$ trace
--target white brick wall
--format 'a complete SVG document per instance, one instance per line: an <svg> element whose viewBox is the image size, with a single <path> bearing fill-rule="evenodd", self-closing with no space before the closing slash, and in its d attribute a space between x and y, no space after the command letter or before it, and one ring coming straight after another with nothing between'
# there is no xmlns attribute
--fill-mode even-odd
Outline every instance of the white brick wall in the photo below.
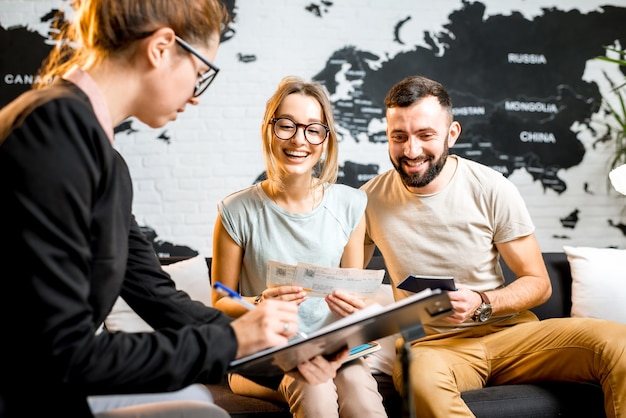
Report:
<svg viewBox="0 0 626 418"><path fill-rule="evenodd" d="M321 5L321 1L301 0L238 0L235 37L221 46L215 63L223 70L197 107L191 107L174 122L161 129L153 130L135 121L136 134L117 134L116 146L127 160L134 178L135 194L134 210L140 224L155 228L161 240L190 247L210 256L217 201L230 193L247 186L264 170L259 133L265 102L282 76L292 74L310 78L322 69L327 59L334 51L349 45L381 55L392 55L415 46L393 43L393 25L408 15L418 16L404 31L413 31L415 39L423 39L423 31L441 31L451 11L461 6L461 0L441 0L428 2L367 0L335 0L332 6L322 9L323 18L316 17L304 8L311 3ZM626 248L626 236L615 228L607 228L607 219L626 224L626 199L607 191L607 162L610 149L603 147L593 149L590 133L579 134L588 151L582 165L558 174L568 183L568 191L559 197L551 190L546 191L524 171L517 171L510 178L520 188L537 225L537 235L543 251L561 251L562 245L611 246ZM68 0L0 0L0 24L5 28L15 25L25 25L45 35L48 28L38 18L53 8L68 9ZM515 9L530 17L540 13L542 7L577 8L583 13L606 3L626 8L626 1L572 0L549 1L533 0L484 0L488 14L508 14ZM390 168L386 146L346 140L340 144L340 163L346 159L364 164L377 163L382 170ZM576 207L581 218L575 230L563 228L558 221ZM590 61L585 77L601 82L600 69L607 65ZM256 55L256 61L248 63L238 62L239 53ZM163 132L171 138L169 143L154 139ZM594 196L583 192L583 182L588 182ZM559 239L566 234L570 239Z"/></svg>

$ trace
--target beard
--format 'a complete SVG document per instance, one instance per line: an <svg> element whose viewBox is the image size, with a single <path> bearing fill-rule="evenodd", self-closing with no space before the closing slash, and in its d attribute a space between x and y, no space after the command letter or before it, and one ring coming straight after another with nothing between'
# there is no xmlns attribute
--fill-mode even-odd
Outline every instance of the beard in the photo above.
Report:
<svg viewBox="0 0 626 418"><path fill-rule="evenodd" d="M424 174L412 173L407 173L404 169L403 162L412 160L405 157L400 157L396 163L390 155L391 162L395 169L399 174L403 183L406 187L417 188L425 187L439 175L443 168L449 154L449 150L446 139L444 145L444 149L441 155L436 159L433 157L429 157L423 160L430 165Z"/></svg>

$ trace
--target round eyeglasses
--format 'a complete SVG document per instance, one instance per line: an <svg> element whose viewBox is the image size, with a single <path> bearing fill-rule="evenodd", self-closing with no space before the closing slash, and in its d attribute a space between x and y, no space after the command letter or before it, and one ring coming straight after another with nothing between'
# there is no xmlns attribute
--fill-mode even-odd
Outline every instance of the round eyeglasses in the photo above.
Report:
<svg viewBox="0 0 626 418"><path fill-rule="evenodd" d="M329 132L329 127L321 123L299 124L288 118L282 117L284 118L274 118L270 121L273 125L273 131L276 137L282 140L289 140L294 137L299 127L303 129L305 139L312 145L318 145L324 142L328 136Z"/></svg>

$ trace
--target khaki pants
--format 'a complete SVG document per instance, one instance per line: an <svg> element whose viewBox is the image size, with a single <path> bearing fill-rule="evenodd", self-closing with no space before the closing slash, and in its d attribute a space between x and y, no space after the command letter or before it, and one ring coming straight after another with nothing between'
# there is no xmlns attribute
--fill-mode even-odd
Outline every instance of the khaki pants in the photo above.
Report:
<svg viewBox="0 0 626 418"><path fill-rule="evenodd" d="M409 370L410 382L417 417L436 417L449 418L474 416L460 397L461 392L482 388L489 385L515 384L542 381L599 382L603 390L607 418L626 418L626 325L611 321L583 318L558 318L538 321L532 313L528 312L513 319L492 325L479 326L450 335L429 336L411 344ZM394 383L401 394L403 387L402 365L397 362L394 368ZM395 347L400 348L401 339Z"/></svg>
<svg viewBox="0 0 626 418"><path fill-rule="evenodd" d="M275 401L280 400L289 404L290 410L294 418L330 418L334 417L351 418L387 418L375 378L371 374L368 364L361 358L345 364L338 370L335 378L319 385L310 385L302 378L295 378L290 375L284 375L277 392L261 386L239 375L229 375L229 385L234 393L262 398Z"/></svg>

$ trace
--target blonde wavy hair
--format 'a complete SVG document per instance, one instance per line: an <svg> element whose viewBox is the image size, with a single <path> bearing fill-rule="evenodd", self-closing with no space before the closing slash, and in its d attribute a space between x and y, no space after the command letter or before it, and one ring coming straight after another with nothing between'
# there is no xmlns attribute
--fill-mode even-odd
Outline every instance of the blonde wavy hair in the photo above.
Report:
<svg viewBox="0 0 626 418"><path fill-rule="evenodd" d="M326 90L324 86L317 82L308 82L298 76L286 76L279 83L277 89L267 102L261 130L261 136L266 169L266 175L268 179L282 187L285 174L278 168L272 147L272 142L274 138L272 123L272 119L276 117L275 113L285 97L291 94L300 94L312 97L318 101L322 109L322 121L329 129L329 135L324 143L325 151L314 173L320 183L327 183L332 184L336 183L338 174L338 141L333 112L333 108ZM317 186L313 183L312 187Z"/></svg>

